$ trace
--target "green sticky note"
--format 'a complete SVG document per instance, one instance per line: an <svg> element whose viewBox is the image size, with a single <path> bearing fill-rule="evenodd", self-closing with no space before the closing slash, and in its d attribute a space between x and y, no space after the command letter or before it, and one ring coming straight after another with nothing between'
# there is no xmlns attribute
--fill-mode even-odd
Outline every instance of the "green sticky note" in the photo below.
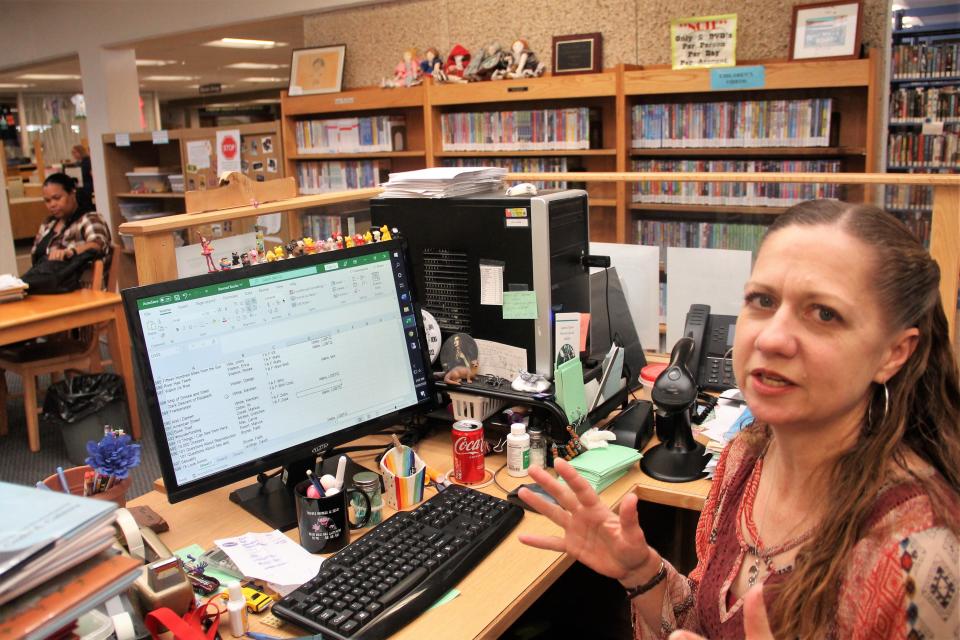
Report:
<svg viewBox="0 0 960 640"><path fill-rule="evenodd" d="M454 588L449 591L429 608L433 609L443 605L451 601L460 595L460 592Z"/></svg>
<svg viewBox="0 0 960 640"><path fill-rule="evenodd" d="M503 319L538 319L536 295L536 291L503 291Z"/></svg>

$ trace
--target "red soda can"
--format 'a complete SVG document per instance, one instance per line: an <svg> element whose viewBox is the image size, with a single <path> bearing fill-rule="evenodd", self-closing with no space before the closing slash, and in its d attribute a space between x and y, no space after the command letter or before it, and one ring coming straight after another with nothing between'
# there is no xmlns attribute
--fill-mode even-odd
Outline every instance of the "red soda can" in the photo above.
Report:
<svg viewBox="0 0 960 640"><path fill-rule="evenodd" d="M485 476L483 427L480 421L467 419L454 422L452 429L454 476L457 481L466 484L471 484L481 482Z"/></svg>

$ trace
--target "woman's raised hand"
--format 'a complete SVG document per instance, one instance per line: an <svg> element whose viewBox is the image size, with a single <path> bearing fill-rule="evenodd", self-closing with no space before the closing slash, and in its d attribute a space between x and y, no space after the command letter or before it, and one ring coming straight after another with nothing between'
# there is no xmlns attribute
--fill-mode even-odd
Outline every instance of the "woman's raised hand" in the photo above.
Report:
<svg viewBox="0 0 960 640"><path fill-rule="evenodd" d="M559 503L554 504L524 487L519 493L519 497L564 530L562 537L522 534L518 536L521 542L534 547L568 553L585 565L603 575L620 580L628 580L637 572L651 572L646 565L658 556L648 546L638 521L636 496L631 492L620 503L619 515L614 513L604 505L587 481L566 461L557 458L554 467L566 485L561 483L540 467L530 467L530 476Z"/></svg>

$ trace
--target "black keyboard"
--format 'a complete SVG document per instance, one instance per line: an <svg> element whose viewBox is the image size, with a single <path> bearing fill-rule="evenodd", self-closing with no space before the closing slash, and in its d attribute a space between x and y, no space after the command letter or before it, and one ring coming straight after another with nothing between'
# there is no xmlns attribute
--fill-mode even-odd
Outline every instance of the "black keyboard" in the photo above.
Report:
<svg viewBox="0 0 960 640"><path fill-rule="evenodd" d="M441 598L467 574L516 526L523 516L523 510L518 506L469 488L453 484L412 511L397 513L325 561L317 576L275 604L271 610L279 617L331 639L363 638L373 640L389 637Z"/></svg>

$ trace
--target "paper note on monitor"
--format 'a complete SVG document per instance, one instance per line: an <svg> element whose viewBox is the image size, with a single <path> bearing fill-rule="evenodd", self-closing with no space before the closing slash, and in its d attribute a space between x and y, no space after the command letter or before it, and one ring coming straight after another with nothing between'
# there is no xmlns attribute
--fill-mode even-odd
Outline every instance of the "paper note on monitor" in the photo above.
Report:
<svg viewBox="0 0 960 640"><path fill-rule="evenodd" d="M494 375L511 381L515 379L520 371L527 369L527 358L526 349L512 346L488 340L476 339L478 351L479 374Z"/></svg>

